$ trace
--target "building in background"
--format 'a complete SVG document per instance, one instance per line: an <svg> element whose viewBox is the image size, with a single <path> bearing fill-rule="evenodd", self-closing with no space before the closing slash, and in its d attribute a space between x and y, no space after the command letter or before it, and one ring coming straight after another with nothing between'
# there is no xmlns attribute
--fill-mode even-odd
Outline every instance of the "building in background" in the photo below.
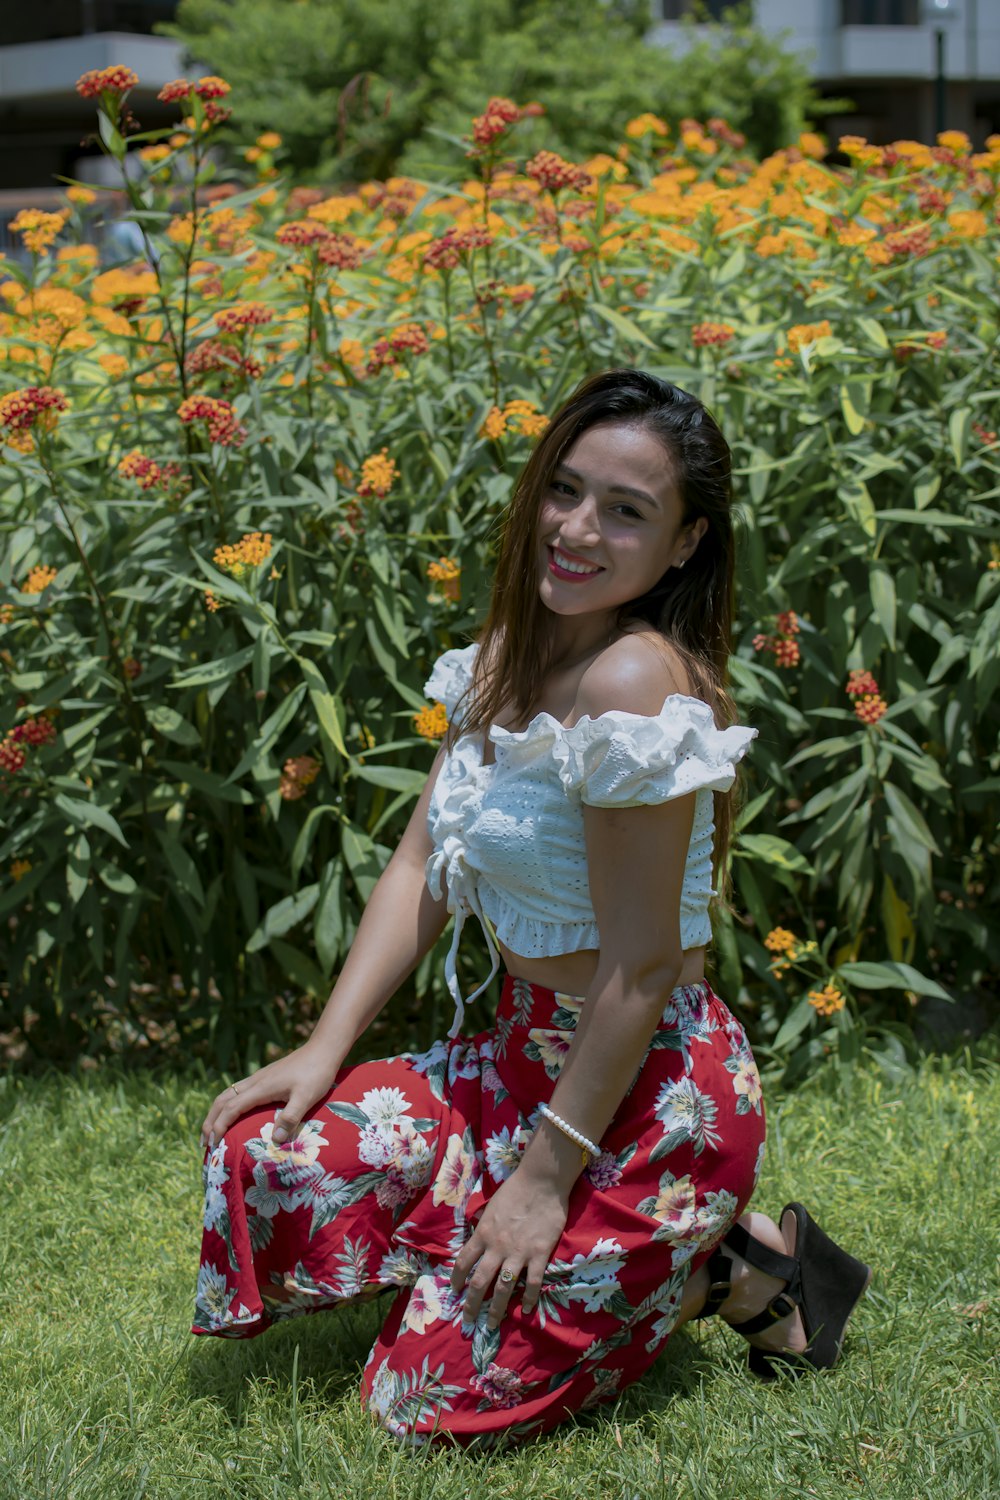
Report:
<svg viewBox="0 0 1000 1500"><path fill-rule="evenodd" d="M787 33L788 46L805 54L824 94L852 99L856 113L823 122L831 137L851 132L881 143L896 138L933 139L942 101L947 127L967 130L977 145L1000 128L1000 0L754 0L757 23L770 34ZM133 67L141 81L131 98L132 109L145 129L170 123L174 113L155 99L161 85L183 72L181 49L172 40L152 35L154 24L174 17L176 0L0 0L0 190L25 205L33 191L48 193L58 175L102 183L107 164L88 141L95 129L93 105L78 98L74 84L81 73L118 63ZM683 17L691 11L693 0L651 0L657 19L649 38L651 44L681 49L686 45ZM728 0L706 0L706 11L719 16ZM937 83L942 52L946 80L943 92Z"/></svg>
<svg viewBox="0 0 1000 1500"><path fill-rule="evenodd" d="M821 125L834 142L840 134L857 134L881 145L895 139L933 140L938 128L965 130L980 148L988 135L1000 132L1000 0L754 0L754 17L762 29L773 35L786 34L789 49L803 53L824 96L850 98L854 112L825 118ZM649 40L676 50L685 46L684 18L695 8L693 0L652 0L661 17ZM705 11L718 17L731 0L706 0Z"/></svg>

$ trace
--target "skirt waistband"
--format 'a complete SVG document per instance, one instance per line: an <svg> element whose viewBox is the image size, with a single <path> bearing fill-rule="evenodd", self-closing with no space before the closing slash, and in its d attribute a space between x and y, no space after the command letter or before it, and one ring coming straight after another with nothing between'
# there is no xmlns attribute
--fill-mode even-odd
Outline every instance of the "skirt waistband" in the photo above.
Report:
<svg viewBox="0 0 1000 1500"><path fill-rule="evenodd" d="M557 991L504 972L497 1012L498 1022L502 1018L506 1025L534 1028L574 1029L586 998ZM719 999L706 979L690 984L678 985L668 994L656 1029L673 1029L681 1019L689 1024L705 1014L711 1002Z"/></svg>

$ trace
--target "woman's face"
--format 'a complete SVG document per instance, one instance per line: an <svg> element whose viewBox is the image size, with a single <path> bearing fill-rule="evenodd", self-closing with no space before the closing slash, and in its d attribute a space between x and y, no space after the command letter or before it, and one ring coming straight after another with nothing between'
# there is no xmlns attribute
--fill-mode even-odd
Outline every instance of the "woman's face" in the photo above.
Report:
<svg viewBox="0 0 1000 1500"><path fill-rule="evenodd" d="M682 522L682 504L674 475L675 463L659 440L643 427L623 422L590 426L564 454L541 501L537 530L539 590L544 604L561 617L613 611L650 590L669 568L690 557L709 524L702 516L685 528Z"/></svg>

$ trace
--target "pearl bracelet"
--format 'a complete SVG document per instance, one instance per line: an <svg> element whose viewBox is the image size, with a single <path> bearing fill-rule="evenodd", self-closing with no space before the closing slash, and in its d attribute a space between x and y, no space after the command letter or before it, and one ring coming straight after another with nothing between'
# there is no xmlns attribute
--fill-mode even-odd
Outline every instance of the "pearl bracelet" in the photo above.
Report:
<svg viewBox="0 0 1000 1500"><path fill-rule="evenodd" d="M581 1154L584 1167L588 1165L591 1158L596 1159L602 1155L601 1149L547 1106L547 1104L543 1102L538 1105L539 1113L581 1148Z"/></svg>

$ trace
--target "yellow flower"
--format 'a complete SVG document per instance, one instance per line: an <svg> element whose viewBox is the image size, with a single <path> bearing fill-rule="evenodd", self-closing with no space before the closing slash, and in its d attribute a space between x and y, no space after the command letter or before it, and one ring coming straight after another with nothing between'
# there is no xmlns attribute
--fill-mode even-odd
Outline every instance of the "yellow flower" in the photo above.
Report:
<svg viewBox="0 0 1000 1500"><path fill-rule="evenodd" d="M965 239L979 239L985 237L989 232L989 226L986 214L979 210L955 210L948 214L949 225L958 236Z"/></svg>
<svg viewBox="0 0 1000 1500"><path fill-rule="evenodd" d="M120 379L128 371L128 361L125 356L114 353L106 353L98 355L98 362L113 379Z"/></svg>
<svg viewBox="0 0 1000 1500"><path fill-rule="evenodd" d="M362 463L361 483L358 489L359 496L364 497L377 496L382 499L387 495L398 477L398 470L394 460L388 457L387 449L383 448L380 453L369 457Z"/></svg>
<svg viewBox="0 0 1000 1500"><path fill-rule="evenodd" d="M414 715L414 727L417 734L428 740L437 740L442 738L446 732L448 727L447 711L443 703L435 702L432 707L426 707Z"/></svg>
<svg viewBox="0 0 1000 1500"><path fill-rule="evenodd" d="M257 137L256 143L262 150L269 151L273 151L282 145L282 139L281 135L273 131L266 131Z"/></svg>
<svg viewBox="0 0 1000 1500"><path fill-rule="evenodd" d="M11 864L11 875L15 882L19 882L32 868L31 861L24 859L14 859Z"/></svg>
<svg viewBox="0 0 1000 1500"><path fill-rule="evenodd" d="M213 557L216 566L237 579L241 578L247 569L259 565L270 556L272 548L272 533L253 532L243 536L238 544L216 547Z"/></svg>
<svg viewBox="0 0 1000 1500"><path fill-rule="evenodd" d="M827 983L821 991L809 990L808 995L809 1002L822 1017L830 1016L842 1010L846 1003L845 996L831 983Z"/></svg>
<svg viewBox="0 0 1000 1500"><path fill-rule="evenodd" d="M815 324L794 325L787 333L787 346L794 352L798 352L804 347L812 344L821 338L831 336L832 330L828 320L822 320Z"/></svg>
<svg viewBox="0 0 1000 1500"><path fill-rule="evenodd" d="M625 127L625 133L629 138L636 139L642 138L649 134L665 137L669 132L667 124L660 118L654 114L646 112L630 120Z"/></svg>
<svg viewBox="0 0 1000 1500"><path fill-rule="evenodd" d="M21 588L21 592L29 594L41 594L53 582L57 575L57 568L41 565L37 565L31 569L27 579Z"/></svg>
<svg viewBox="0 0 1000 1500"><path fill-rule="evenodd" d="M207 589L204 592L204 597L206 609L210 612L217 612L221 607L221 603L211 590Z"/></svg>
<svg viewBox="0 0 1000 1500"><path fill-rule="evenodd" d="M746 1097L750 1105L755 1108L760 1102L762 1098L762 1088L758 1070L755 1063L752 1059L746 1060L740 1059L733 1075L733 1086L735 1093Z"/></svg>
<svg viewBox="0 0 1000 1500"><path fill-rule="evenodd" d="M480 429L480 436L492 441L497 440L506 433L507 426L503 411L498 406L493 406L488 413Z"/></svg>
<svg viewBox="0 0 1000 1500"><path fill-rule="evenodd" d="M49 213L35 209L22 209L9 223L9 230L22 236L25 246L34 253L43 253L52 245L68 219L68 211Z"/></svg>
<svg viewBox="0 0 1000 1500"><path fill-rule="evenodd" d="M794 948L797 940L791 931L778 927L770 931L764 939L764 945L770 952L778 954L786 953Z"/></svg>
<svg viewBox="0 0 1000 1500"><path fill-rule="evenodd" d="M971 143L967 133L957 130L948 130L937 134L937 144L942 147L957 154L968 154L971 149Z"/></svg>
<svg viewBox="0 0 1000 1500"><path fill-rule="evenodd" d="M69 201L79 206L88 206L96 201L96 193L90 188L74 184L67 188L66 196Z"/></svg>

